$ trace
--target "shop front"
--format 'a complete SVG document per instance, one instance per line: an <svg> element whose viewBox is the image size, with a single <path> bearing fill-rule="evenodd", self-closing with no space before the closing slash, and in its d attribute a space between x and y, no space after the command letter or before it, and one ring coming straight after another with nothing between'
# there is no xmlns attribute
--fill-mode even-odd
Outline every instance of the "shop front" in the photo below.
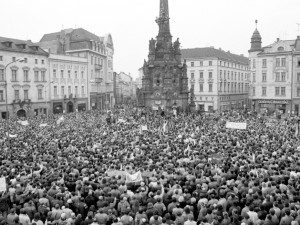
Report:
<svg viewBox="0 0 300 225"><path fill-rule="evenodd" d="M252 104L253 106L254 111L261 113L272 114L276 113L285 114L289 112L290 110L290 104L291 104L289 100L253 100Z"/></svg>

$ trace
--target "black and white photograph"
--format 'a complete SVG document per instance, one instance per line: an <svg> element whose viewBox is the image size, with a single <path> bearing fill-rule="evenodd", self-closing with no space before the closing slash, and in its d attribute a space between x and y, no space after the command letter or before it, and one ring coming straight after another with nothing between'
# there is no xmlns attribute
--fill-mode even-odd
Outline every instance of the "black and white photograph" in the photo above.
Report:
<svg viewBox="0 0 300 225"><path fill-rule="evenodd" d="M1 0L0 65L0 225L300 225L300 0L209 0L19 0Z"/></svg>

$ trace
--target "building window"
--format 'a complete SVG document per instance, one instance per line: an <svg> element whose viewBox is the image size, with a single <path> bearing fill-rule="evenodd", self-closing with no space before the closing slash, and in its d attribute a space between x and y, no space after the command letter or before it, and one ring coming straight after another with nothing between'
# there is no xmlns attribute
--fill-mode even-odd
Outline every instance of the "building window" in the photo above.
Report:
<svg viewBox="0 0 300 225"><path fill-rule="evenodd" d="M23 70L24 80L26 82L28 82L29 81L28 70Z"/></svg>
<svg viewBox="0 0 300 225"><path fill-rule="evenodd" d="M43 99L42 93L42 89L38 89L38 99Z"/></svg>
<svg viewBox="0 0 300 225"><path fill-rule="evenodd" d="M93 65L93 61L94 57L92 55L91 57L91 65Z"/></svg>
<svg viewBox="0 0 300 225"><path fill-rule="evenodd" d="M91 77L93 80L94 77L94 73L92 69L91 71Z"/></svg>
<svg viewBox="0 0 300 225"><path fill-rule="evenodd" d="M54 86L54 96L57 97L58 96L57 87L58 86Z"/></svg>
<svg viewBox="0 0 300 225"><path fill-rule="evenodd" d="M12 61L15 62L16 62L16 57L12 57Z"/></svg>
<svg viewBox="0 0 300 225"><path fill-rule="evenodd" d="M63 85L61 88L61 95L64 96L65 94L65 90Z"/></svg>
<svg viewBox="0 0 300 225"><path fill-rule="evenodd" d="M194 67L194 62L191 62L191 67Z"/></svg>
<svg viewBox="0 0 300 225"><path fill-rule="evenodd" d="M212 61L209 61L209 66L212 66Z"/></svg>
<svg viewBox="0 0 300 225"><path fill-rule="evenodd" d="M199 76L200 74L200 79L203 79L203 71L200 71Z"/></svg>
<svg viewBox="0 0 300 225"><path fill-rule="evenodd" d="M267 61L268 60L264 59L262 61L262 67L265 68L267 67Z"/></svg>
<svg viewBox="0 0 300 225"><path fill-rule="evenodd" d="M276 67L280 67L280 58L276 58Z"/></svg>
<svg viewBox="0 0 300 225"><path fill-rule="evenodd" d="M191 84L191 90L194 90L194 84Z"/></svg>
<svg viewBox="0 0 300 225"><path fill-rule="evenodd" d="M284 82L286 81L286 73L285 72L281 72L281 81Z"/></svg>
<svg viewBox="0 0 300 225"><path fill-rule="evenodd" d="M44 64L44 60L41 60L41 64Z"/></svg>
<svg viewBox="0 0 300 225"><path fill-rule="evenodd" d="M64 78L64 70L61 70L61 78Z"/></svg>
<svg viewBox="0 0 300 225"><path fill-rule="evenodd" d="M35 81L39 81L39 71L34 71L34 79Z"/></svg>
<svg viewBox="0 0 300 225"><path fill-rule="evenodd" d="M256 92L255 94L255 87L253 87L252 90L252 96L255 96Z"/></svg>
<svg viewBox="0 0 300 225"><path fill-rule="evenodd" d="M71 86L68 86L68 94L70 97L71 93Z"/></svg>
<svg viewBox="0 0 300 225"><path fill-rule="evenodd" d="M12 70L12 81L15 82L17 81L17 70Z"/></svg>
<svg viewBox="0 0 300 225"><path fill-rule="evenodd" d="M279 96L280 94L280 87L275 87L275 96Z"/></svg>
<svg viewBox="0 0 300 225"><path fill-rule="evenodd" d="M14 90L14 98L15 100L19 100L20 98L19 94L19 90Z"/></svg>
<svg viewBox="0 0 300 225"><path fill-rule="evenodd" d="M297 87L297 97L300 97L300 87Z"/></svg>
<svg viewBox="0 0 300 225"><path fill-rule="evenodd" d="M281 96L285 96L285 87L281 87Z"/></svg>
<svg viewBox="0 0 300 225"><path fill-rule="evenodd" d="M266 74L267 73L262 73L262 82L266 82L267 81Z"/></svg>
<svg viewBox="0 0 300 225"><path fill-rule="evenodd" d="M284 67L286 66L286 58L281 58L281 66Z"/></svg>
<svg viewBox="0 0 300 225"><path fill-rule="evenodd" d="M78 71L75 71L75 79L78 79Z"/></svg>
<svg viewBox="0 0 300 225"><path fill-rule="evenodd" d="M84 71L81 71L81 79L84 79Z"/></svg>
<svg viewBox="0 0 300 225"><path fill-rule="evenodd" d="M297 66L300 67L300 58L298 58L297 61ZM1 59L1 55L0 57L0 61L3 61Z"/></svg>
<svg viewBox="0 0 300 225"><path fill-rule="evenodd" d="M45 72L46 71L41 71L41 81L44 82L46 81Z"/></svg>
<svg viewBox="0 0 300 225"><path fill-rule="evenodd" d="M28 100L29 99L28 90L24 90L24 100Z"/></svg>
<svg viewBox="0 0 300 225"><path fill-rule="evenodd" d="M35 59L35 64L38 64L38 59Z"/></svg>
<svg viewBox="0 0 300 225"><path fill-rule="evenodd" d="M266 92L267 88L266 87L262 87L262 96L266 96Z"/></svg>
<svg viewBox="0 0 300 225"><path fill-rule="evenodd" d="M255 73L251 74L253 75L253 82L256 82L256 74Z"/></svg>
<svg viewBox="0 0 300 225"><path fill-rule="evenodd" d="M82 86L81 91L82 96L86 95L85 94L85 90L84 86Z"/></svg>
<svg viewBox="0 0 300 225"><path fill-rule="evenodd" d="M75 86L75 93L77 97L78 95L78 86Z"/></svg>
<svg viewBox="0 0 300 225"><path fill-rule="evenodd" d="M0 101L4 101L4 94L3 90L0 90Z"/></svg>
<svg viewBox="0 0 300 225"><path fill-rule="evenodd" d="M280 81L280 74L281 73L277 72L275 74L275 81L278 81L276 82Z"/></svg>
<svg viewBox="0 0 300 225"><path fill-rule="evenodd" d="M27 63L28 61L28 59L26 58L24 58L24 63Z"/></svg>
<svg viewBox="0 0 300 225"><path fill-rule="evenodd" d="M199 86L199 92L203 92L203 83L200 83Z"/></svg>
<svg viewBox="0 0 300 225"><path fill-rule="evenodd" d="M53 69L53 78L56 78L56 69Z"/></svg>
<svg viewBox="0 0 300 225"><path fill-rule="evenodd" d="M209 84L209 92L213 92L213 84Z"/></svg>
<svg viewBox="0 0 300 225"><path fill-rule="evenodd" d="M194 74L195 73L191 73L191 79L194 80L195 79Z"/></svg>
<svg viewBox="0 0 300 225"><path fill-rule="evenodd" d="M0 81L4 81L4 69L0 69Z"/></svg>
<svg viewBox="0 0 300 225"><path fill-rule="evenodd" d="M68 70L68 76L69 80L71 77L71 72L72 71Z"/></svg>
<svg viewBox="0 0 300 225"><path fill-rule="evenodd" d="M253 63L252 68L255 69L256 67L256 60L254 58L252 62Z"/></svg>
<svg viewBox="0 0 300 225"><path fill-rule="evenodd" d="M212 79L213 78L212 73L213 72L209 72L209 79Z"/></svg>
<svg viewBox="0 0 300 225"><path fill-rule="evenodd" d="M203 61L200 61L200 66L203 67Z"/></svg>
<svg viewBox="0 0 300 225"><path fill-rule="evenodd" d="M0 56L0 61L3 61L3 56Z"/></svg>
<svg viewBox="0 0 300 225"><path fill-rule="evenodd" d="M300 72L298 72L297 75L297 82L300 82Z"/></svg>

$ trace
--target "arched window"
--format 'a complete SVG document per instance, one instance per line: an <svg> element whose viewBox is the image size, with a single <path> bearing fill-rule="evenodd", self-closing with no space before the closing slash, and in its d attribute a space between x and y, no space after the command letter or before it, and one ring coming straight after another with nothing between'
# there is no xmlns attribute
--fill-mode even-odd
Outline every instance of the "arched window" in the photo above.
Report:
<svg viewBox="0 0 300 225"><path fill-rule="evenodd" d="M279 46L277 50L280 51L284 51L284 47L280 46L280 48Z"/></svg>

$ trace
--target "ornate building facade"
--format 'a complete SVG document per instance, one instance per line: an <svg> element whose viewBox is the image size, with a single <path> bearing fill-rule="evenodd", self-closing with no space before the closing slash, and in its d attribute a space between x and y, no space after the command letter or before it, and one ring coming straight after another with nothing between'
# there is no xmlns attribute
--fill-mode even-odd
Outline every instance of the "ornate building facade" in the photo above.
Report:
<svg viewBox="0 0 300 225"><path fill-rule="evenodd" d="M114 108L113 78L113 65L114 47L112 37L110 34L101 37L81 28L76 29L65 29L61 31L44 35L39 43L42 48L49 50L49 53L55 54L59 54L82 58L83 57L87 59L87 65L84 79L88 80L87 95L88 101L87 110L94 109L101 109L99 110Z"/></svg>
<svg viewBox="0 0 300 225"><path fill-rule="evenodd" d="M160 14L156 21L159 27L159 32L155 41L153 38L149 41L149 50L148 61L144 61L143 69L142 88L138 90L137 94L138 96L138 104L141 106L155 108L161 107L162 108L171 108L178 107L184 110L186 110L188 106L188 85L187 68L186 63L182 64L181 59L180 43L178 38L173 44L171 34L170 32L168 0L160 0Z"/></svg>
<svg viewBox="0 0 300 225"><path fill-rule="evenodd" d="M48 53L41 49L38 45L28 41L20 40L9 38L0 37L0 119L17 116L24 117L44 114L48 114L48 99L45 93L47 89L49 81L48 77Z"/></svg>

